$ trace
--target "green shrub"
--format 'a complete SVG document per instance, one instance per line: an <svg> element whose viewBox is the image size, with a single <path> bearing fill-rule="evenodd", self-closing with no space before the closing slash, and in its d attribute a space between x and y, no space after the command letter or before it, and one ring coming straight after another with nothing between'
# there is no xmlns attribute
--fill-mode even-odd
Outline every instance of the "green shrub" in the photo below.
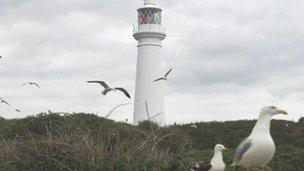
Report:
<svg viewBox="0 0 304 171"><path fill-rule="evenodd" d="M206 161L210 160L213 154L213 148L215 144L220 143L225 144L230 150L224 152L224 158L228 171L234 169L229 167L235 150L240 141L248 135L256 122L252 120L219 122L206 122L196 123L197 128L192 128L190 124L178 125L174 125L167 127L160 127L154 123L144 121L137 126L116 122L91 114L77 113L69 115L50 112L27 117L22 119L8 119L0 118L0 129L1 133L0 146L0 166L1 170L88 170L111 170L126 171L130 170L135 171L145 170L158 171L184 170L191 167L195 161ZM277 171L301 171L304 167L304 137L302 131L304 128L303 118L297 123L286 121L273 121L271 131L277 147L276 153L269 166Z"/></svg>

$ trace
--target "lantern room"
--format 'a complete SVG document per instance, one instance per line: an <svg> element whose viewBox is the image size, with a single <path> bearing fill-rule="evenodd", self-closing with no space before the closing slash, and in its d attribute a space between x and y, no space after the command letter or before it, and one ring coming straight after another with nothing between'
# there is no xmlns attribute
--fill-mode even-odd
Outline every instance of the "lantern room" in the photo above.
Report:
<svg viewBox="0 0 304 171"><path fill-rule="evenodd" d="M165 32L166 32L165 28L162 25L162 9L157 6L155 0L144 0L144 5L137 10L138 12L138 26L134 26L133 30L135 39L139 38L137 37L139 36L143 36L142 33L154 33L158 35L156 36L160 36L163 37L162 39L166 36Z"/></svg>
<svg viewBox="0 0 304 171"><path fill-rule="evenodd" d="M162 10L160 8L154 7L150 5L147 5L139 9L138 10L138 25L150 24L154 24L161 25L161 14Z"/></svg>

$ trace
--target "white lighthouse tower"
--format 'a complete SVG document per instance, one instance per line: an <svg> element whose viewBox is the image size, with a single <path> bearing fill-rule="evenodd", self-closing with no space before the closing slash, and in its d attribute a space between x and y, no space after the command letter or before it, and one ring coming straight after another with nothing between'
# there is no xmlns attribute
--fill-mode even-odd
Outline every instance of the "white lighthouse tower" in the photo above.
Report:
<svg viewBox="0 0 304 171"><path fill-rule="evenodd" d="M149 119L148 118L146 107L146 102L147 104L150 118L155 122L161 125L165 124L164 105L163 81L153 82L156 79L163 76L162 68L161 63L161 53L162 47L161 43L163 39L165 39L166 35L165 31L161 23L161 15L162 9L157 6L155 0L144 0L144 5L138 9L138 26L134 30L133 36L138 42L137 70L136 73L136 85L135 90L134 107L133 120L134 124L138 124L138 122Z"/></svg>

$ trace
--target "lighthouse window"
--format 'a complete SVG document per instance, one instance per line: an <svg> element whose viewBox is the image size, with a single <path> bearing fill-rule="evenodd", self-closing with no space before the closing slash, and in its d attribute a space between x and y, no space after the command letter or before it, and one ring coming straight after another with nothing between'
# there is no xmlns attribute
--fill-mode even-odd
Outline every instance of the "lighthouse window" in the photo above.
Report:
<svg viewBox="0 0 304 171"><path fill-rule="evenodd" d="M161 22L161 10L157 9L149 8L145 9L142 9L139 11L138 18L139 25L148 24L159 24L160 26Z"/></svg>

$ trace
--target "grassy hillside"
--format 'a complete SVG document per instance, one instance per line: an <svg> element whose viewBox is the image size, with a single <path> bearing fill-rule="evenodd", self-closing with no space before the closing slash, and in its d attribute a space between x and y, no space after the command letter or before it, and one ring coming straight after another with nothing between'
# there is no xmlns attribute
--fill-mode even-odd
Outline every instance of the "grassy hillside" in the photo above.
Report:
<svg viewBox="0 0 304 171"><path fill-rule="evenodd" d="M1 170L136 170L185 170L195 161L211 159L213 152L213 146L218 143L225 144L230 150L224 153L225 163L230 164L235 149L241 140L249 134L255 122L250 120L246 121L210 122L205 122L197 123L197 128L191 128L190 124L180 125L175 125L164 128L160 128L156 125L148 122L144 122L137 126L116 122L93 115L80 113L62 116L55 113L41 114L21 119L11 119L13 120L0 119L0 129L1 135L0 144L0 166ZM304 167L304 118L295 123L288 121L273 121L271 131L277 147L276 155L269 166L276 171L301 171ZM234 170L228 167L228 170Z"/></svg>

